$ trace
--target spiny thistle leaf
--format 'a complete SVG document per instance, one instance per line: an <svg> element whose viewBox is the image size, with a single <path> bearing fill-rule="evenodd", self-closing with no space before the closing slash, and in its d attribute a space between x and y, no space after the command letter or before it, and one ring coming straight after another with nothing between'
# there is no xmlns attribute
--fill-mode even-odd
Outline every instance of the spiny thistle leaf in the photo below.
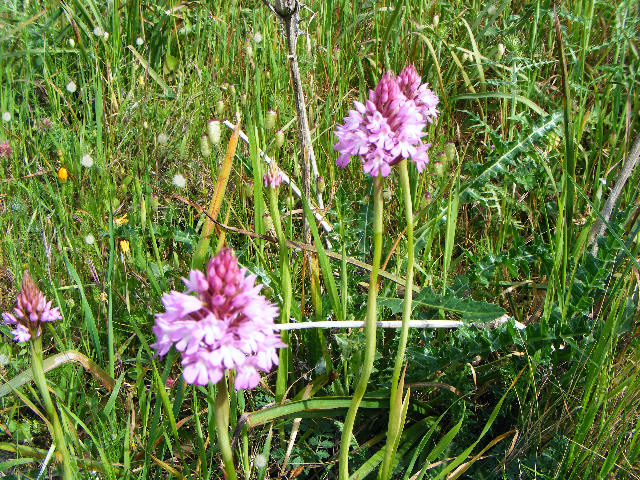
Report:
<svg viewBox="0 0 640 480"><path fill-rule="evenodd" d="M532 146L538 143L545 138L547 134L555 128L562 119L562 112L558 111L547 116L541 124L536 127L530 134L511 145L498 157L484 164L480 170L461 192L461 200L463 203L474 197L473 190L487 183L493 178L507 172L507 167L514 165L515 160L521 153L525 152Z"/></svg>
<svg viewBox="0 0 640 480"><path fill-rule="evenodd" d="M428 309L445 310L461 316L462 321L472 321L487 322L495 319L505 314L505 310L498 306L482 301L477 301L470 298L460 299L451 294L443 295L439 295L433 292L432 287L425 287L413 300L413 309L419 307ZM397 298L390 298L378 297L378 303L391 309L392 313L395 314L402 311L404 300Z"/></svg>

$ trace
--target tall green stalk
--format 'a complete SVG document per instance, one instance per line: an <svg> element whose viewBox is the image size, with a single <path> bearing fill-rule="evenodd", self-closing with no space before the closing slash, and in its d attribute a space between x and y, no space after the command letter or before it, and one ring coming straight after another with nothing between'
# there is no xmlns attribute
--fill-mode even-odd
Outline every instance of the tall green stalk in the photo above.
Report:
<svg viewBox="0 0 640 480"><path fill-rule="evenodd" d="M214 410L215 426L218 446L222 455L224 467L228 480L237 480L235 468L233 460L233 454L230 443L228 430L229 426L229 400L227 388L227 380L225 376L218 382L216 396L214 402Z"/></svg>
<svg viewBox="0 0 640 480"><path fill-rule="evenodd" d="M63 476L64 480L74 480L71 456L67 448L62 427L56 410L49 393L44 373L43 364L42 337L38 336L30 341L31 349L31 364L34 380L38 388L48 415L53 427L53 435L55 444L57 449L62 455Z"/></svg>
<svg viewBox="0 0 640 480"><path fill-rule="evenodd" d="M396 398L400 374L404 360L409 328L408 324L412 309L413 272L414 262L414 242L413 233L414 225L411 192L407 164L407 160L403 159L397 166L400 174L400 182L402 187L405 209L407 240L407 268L401 330L399 345L395 361L391 384L390 405L389 423L387 431L387 441L380 479L385 480L390 477L392 464L398 439L402 431L402 425L399 425L399 429L393 427L399 420L402 415L402 401L396 402ZM397 432L395 436L390 433Z"/></svg>
<svg viewBox="0 0 640 480"><path fill-rule="evenodd" d="M349 476L348 465L348 460L350 441L357 412L366 389L373 366L376 344L377 296L377 285L382 247L383 213L383 178L377 175L373 180L374 207L373 230L373 238L374 250L369 285L366 320L365 325L365 350L362 370L352 398L351 404L347 413L343 427L339 457L339 480L347 480Z"/></svg>
<svg viewBox="0 0 640 480"><path fill-rule="evenodd" d="M281 287L282 303L280 311L280 323L286 323L289 321L292 299L292 295L291 276L289 262L289 253L285 235L282 227L278 204L277 189L270 185L268 189L270 214L272 219L279 245L280 279ZM289 349L279 349L279 362L276 380L276 402L280 402L284 396L287 386L287 380L290 355ZM284 330L281 334L281 338L284 343L289 344L289 332Z"/></svg>

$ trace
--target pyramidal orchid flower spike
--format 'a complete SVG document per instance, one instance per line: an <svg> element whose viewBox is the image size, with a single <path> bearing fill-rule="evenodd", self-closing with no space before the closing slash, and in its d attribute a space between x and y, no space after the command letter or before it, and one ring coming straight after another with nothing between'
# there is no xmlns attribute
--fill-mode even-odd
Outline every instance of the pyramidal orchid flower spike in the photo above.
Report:
<svg viewBox="0 0 640 480"><path fill-rule="evenodd" d="M277 348L286 347L274 330L274 322L279 309L258 292L263 286L256 283L256 275L247 275L246 268L240 268L231 250L225 249L208 262L205 273L192 269L188 279L183 279L187 289L185 293L174 291L164 294L161 299L166 311L157 315L153 331L158 340L152 346L160 356L166 355L172 345L181 352L184 378L190 384L205 385L223 380L225 370L236 369L235 389L251 389L258 385L260 378L259 371L267 372L278 363Z"/></svg>
<svg viewBox="0 0 640 480"><path fill-rule="evenodd" d="M424 131L428 123L432 123L439 113L436 108L439 101L437 96L421 79L413 65L408 65L397 77L391 72L385 73L374 90L370 90L368 99L364 104L354 100L355 109L350 111L343 125L337 126L335 133L339 141L333 148L340 153L336 164L344 168L349 162L351 156L359 156L365 173L372 176L388 176L392 166L404 159L412 159L420 173L429 161L428 150L431 144L423 142L423 138L427 135Z"/></svg>
<svg viewBox="0 0 640 480"><path fill-rule="evenodd" d="M25 271L23 276L21 288L17 298L16 306L12 312L6 312L2 314L3 323L13 327L12 333L16 342L24 342L36 337L40 336L42 323L62 319L58 307L52 308L52 301L47 302L46 298L43 293L39 290L29 273Z"/></svg>

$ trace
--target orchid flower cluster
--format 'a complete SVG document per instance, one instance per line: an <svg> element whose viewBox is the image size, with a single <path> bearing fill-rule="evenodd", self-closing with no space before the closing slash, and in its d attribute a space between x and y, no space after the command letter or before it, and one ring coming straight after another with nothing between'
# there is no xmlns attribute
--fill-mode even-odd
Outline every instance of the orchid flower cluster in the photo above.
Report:
<svg viewBox="0 0 640 480"><path fill-rule="evenodd" d="M15 327L11 332L16 342L24 342L40 336L41 332L41 324L45 322L50 322L62 319L58 307L52 308L52 301L47 301L45 296L38 288L29 273L25 271L23 277L21 287L13 313L9 312L2 313L3 323Z"/></svg>
<svg viewBox="0 0 640 480"><path fill-rule="evenodd" d="M361 157L364 172L372 176L388 177L392 166L404 159L411 158L420 173L429 161L428 155L429 143L423 143L423 139L427 134L423 131L429 123L433 122L439 112L436 108L439 102L438 97L421 79L413 65L408 65L397 77L391 72L386 72L374 90L370 90L368 99L364 104L354 100L354 107L344 119L345 123L337 127L335 133L339 141L333 148L340 154L336 163L341 167L346 167L352 155Z"/></svg>
<svg viewBox="0 0 640 480"><path fill-rule="evenodd" d="M165 355L173 345L182 354L183 376L188 383L202 385L219 382L224 376L225 369L236 369L235 389L248 389L256 387L260 380L259 371L267 372L278 363L277 348L286 347L274 330L274 320L278 313L278 307L259 294L262 285L256 283L256 275L247 275L247 268L240 268L231 250L225 249L208 262L205 273L192 269L188 279L182 279L187 288L185 293L174 291L163 295L162 302L166 311L157 315L153 331L158 340L152 346L160 356Z"/></svg>

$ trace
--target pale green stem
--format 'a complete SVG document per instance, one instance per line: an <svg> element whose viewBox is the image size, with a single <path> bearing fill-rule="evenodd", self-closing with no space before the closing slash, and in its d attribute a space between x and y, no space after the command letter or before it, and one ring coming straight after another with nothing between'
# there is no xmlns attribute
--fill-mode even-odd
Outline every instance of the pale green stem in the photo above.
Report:
<svg viewBox="0 0 640 480"><path fill-rule="evenodd" d="M229 426L229 399L227 389L227 381L224 376L217 384L217 390L214 405L214 409L215 425L218 445L222 455L224 467L228 480L237 480L235 468L233 460L233 454L230 443L228 430Z"/></svg>
<svg viewBox="0 0 640 480"><path fill-rule="evenodd" d="M401 331L398 350L395 360L391 384L389 426L402 415L402 402L396 402L395 398L398 391L399 379L404 360L409 328L409 323L412 307L414 253L414 243L413 232L414 224L410 184L406 158L397 165L399 171L405 207L407 242L407 267ZM391 474L391 470L397 439L387 437L387 441L381 475L382 480L388 479ZM401 435L402 425L397 435ZM389 435L390 427L387 432Z"/></svg>
<svg viewBox="0 0 640 480"><path fill-rule="evenodd" d="M383 204L382 191L383 181L382 177L378 176L373 178L374 207L373 230L373 238L374 250L369 285L365 331L365 350L362 370L352 398L352 401L346 416L342 432L339 459L339 480L348 480L349 475L348 464L350 442L356 415L360 403L365 393L374 362L376 343L377 295L378 272L380 265L382 246L383 214Z"/></svg>
<svg viewBox="0 0 640 480"><path fill-rule="evenodd" d="M32 355L31 364L34 380L38 388L53 428L53 436L56 447L62 456L63 468L63 476L64 480L74 480L71 457L67 448L62 427L56 410L49 393L43 367L42 337L38 336L30 342Z"/></svg>
<svg viewBox="0 0 640 480"><path fill-rule="evenodd" d="M279 243L279 250L280 272L282 303L280 311L280 323L289 323L292 298L291 276L289 262L289 253L287 244L287 240L282 227L279 211L277 192L276 188L268 187L270 213ZM284 396L287 386L287 382L290 352L288 348L279 350L279 362L276 380L276 402L280 402ZM281 338L284 343L289 344L289 332L282 331Z"/></svg>

